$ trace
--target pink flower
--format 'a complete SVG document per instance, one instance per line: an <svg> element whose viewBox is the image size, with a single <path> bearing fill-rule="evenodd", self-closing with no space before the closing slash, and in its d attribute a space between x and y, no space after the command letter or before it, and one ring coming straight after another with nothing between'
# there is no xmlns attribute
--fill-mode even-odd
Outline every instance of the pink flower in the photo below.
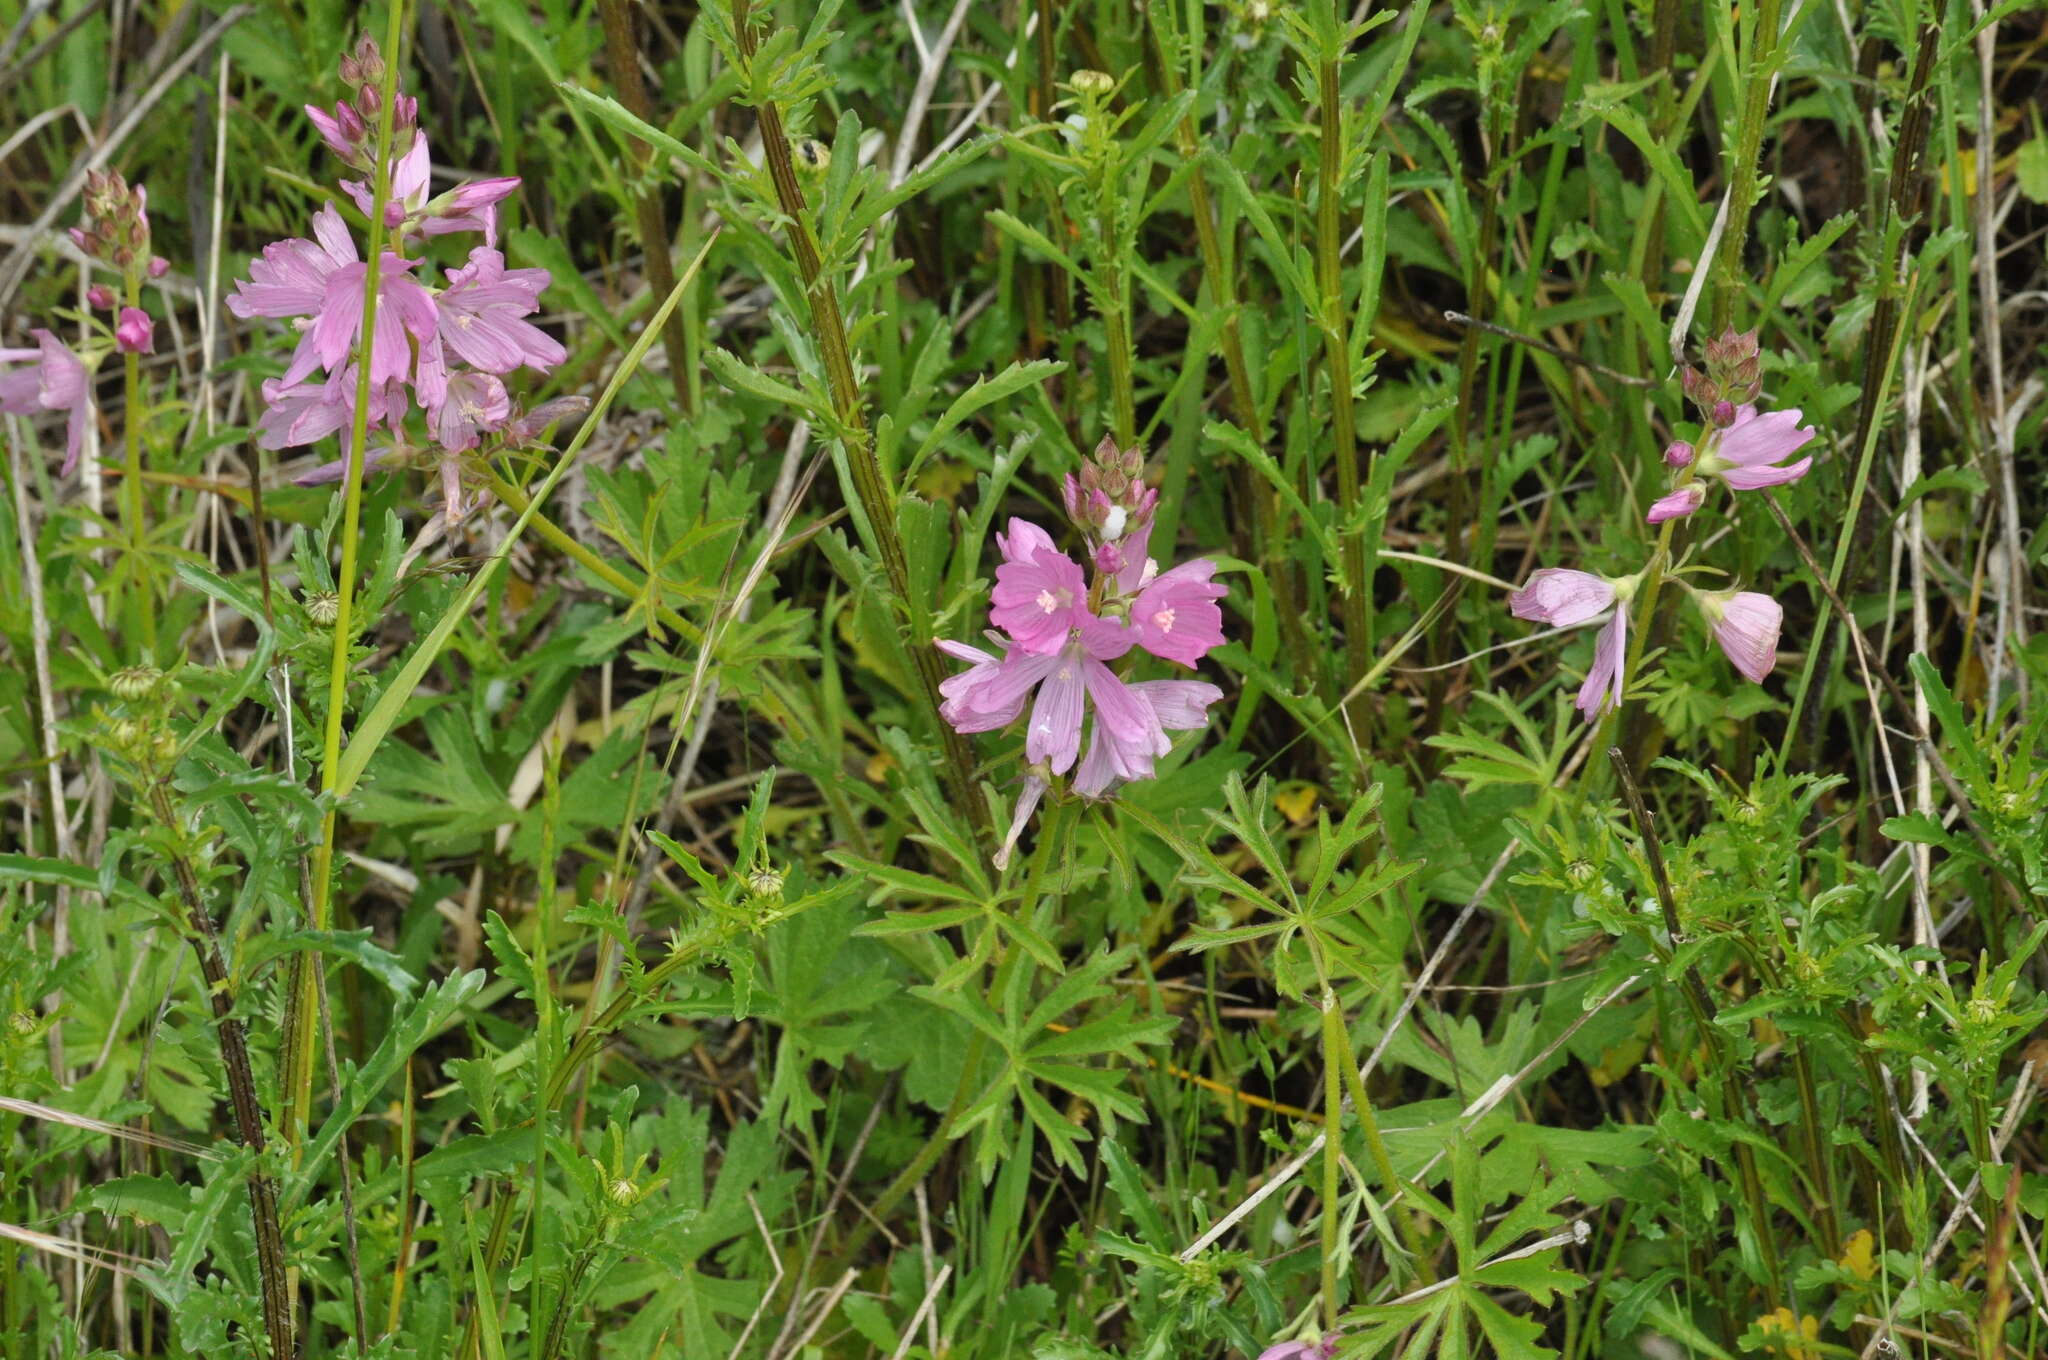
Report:
<svg viewBox="0 0 2048 1360"><path fill-rule="evenodd" d="M1086 754L1075 773L1072 790L1086 797L1100 798L1120 783L1154 776L1153 760L1168 753L1171 744L1164 732L1199 730L1207 724L1207 707L1224 697L1220 689L1203 681L1163 680L1131 683L1126 687L1150 713L1145 732L1135 740L1121 736L1109 725L1098 720Z"/></svg>
<svg viewBox="0 0 2048 1360"><path fill-rule="evenodd" d="M519 177L513 176L472 181L429 201L423 209L419 224L422 234L430 237L462 231L481 231L487 246L495 246L497 223L497 204L516 190L520 183Z"/></svg>
<svg viewBox="0 0 2048 1360"><path fill-rule="evenodd" d="M353 362L322 381L291 383L282 378L266 380L261 388L266 407L258 419L258 447L269 449L307 445L352 426L359 368ZM403 387L395 382L371 386L367 428L373 429L402 419L409 406ZM344 464L338 459L299 479L299 484L310 485L339 479Z"/></svg>
<svg viewBox="0 0 2048 1360"><path fill-rule="evenodd" d="M1779 463L1815 438L1814 428L1798 425L1802 412L1797 408L1760 414L1752 404L1733 409L1729 423L1698 461L1700 474L1718 476L1735 490L1751 490L1790 483L1802 477L1812 464L1811 456L1783 466Z"/></svg>
<svg viewBox="0 0 2048 1360"><path fill-rule="evenodd" d="M1647 522L1653 525L1660 524L1671 519L1685 517L1700 507L1705 498L1705 487L1695 480L1680 487L1654 502L1647 515Z"/></svg>
<svg viewBox="0 0 2048 1360"><path fill-rule="evenodd" d="M286 387L299 383L320 368L332 373L360 345L366 269L338 212L327 205L313 219L314 240L292 239L271 244L250 267L250 281L237 281L237 291L226 303L238 317L311 318L284 378ZM407 335L423 342L435 335L436 315L433 296L408 274L417 264L386 251L379 274L379 300L371 359L373 381L380 383L410 378L413 358Z"/></svg>
<svg viewBox="0 0 2048 1360"><path fill-rule="evenodd" d="M1546 622L1562 628L1589 621L1613 605L1616 597L1615 583L1595 574L1564 568L1546 568L1534 572L1525 586L1510 595L1510 612L1517 618Z"/></svg>
<svg viewBox="0 0 2048 1360"><path fill-rule="evenodd" d="M1332 1360L1336 1353L1338 1338L1333 1335L1316 1342L1295 1341L1279 1343L1268 1348L1260 1353L1258 1360Z"/></svg>
<svg viewBox="0 0 2048 1360"><path fill-rule="evenodd" d="M487 246L472 249L468 264L450 273L449 282L436 301L436 321L431 331L435 364L444 348L484 372L504 374L523 366L546 372L566 360L566 349L523 317L538 309L540 294L552 280L547 270L536 268L506 270L503 254ZM420 366L425 370L431 360L423 348ZM437 400L423 388L422 398Z"/></svg>
<svg viewBox="0 0 2048 1360"><path fill-rule="evenodd" d="M385 224L387 228L401 228L410 217L424 210L431 171L430 153L424 132L416 132L408 149L391 164L389 187L385 207ZM366 183L354 180L341 180L340 184L367 218L375 206L374 194Z"/></svg>
<svg viewBox="0 0 2048 1360"><path fill-rule="evenodd" d="M1624 701L1626 688L1623 671L1626 655L1626 631L1627 609L1625 605L1615 609L1610 620L1596 638L1593 663L1575 699L1575 705L1588 722L1593 721L1608 707L1619 709Z"/></svg>
<svg viewBox="0 0 2048 1360"><path fill-rule="evenodd" d="M1032 653L1020 644L1011 648L1000 661L965 644L940 643L949 654L974 663L969 671L942 683L942 714L960 732L986 731L1005 726L1023 712L1027 696L1033 693L1026 740L1026 759L1060 775L1072 768L1079 753L1081 733L1091 700L1098 724L1106 723L1121 740L1136 742L1146 739L1157 722L1149 706L1103 663L1123 656L1133 644L1128 631L1116 622L1085 616L1056 652Z"/></svg>
<svg viewBox="0 0 2048 1360"><path fill-rule="evenodd" d="M134 307L122 307L114 332L117 348L123 353L148 354L153 352L153 321L146 312Z"/></svg>
<svg viewBox="0 0 2048 1360"><path fill-rule="evenodd" d="M1573 569L1547 568L1534 572L1526 586L1510 595L1510 611L1517 617L1567 627L1591 621L1610 608L1613 614L1596 639L1593 663L1576 697L1575 705L1590 722L1610 705L1619 708L1626 690L1623 672L1626 656L1626 607L1641 579L1640 575L1613 580Z"/></svg>
<svg viewBox="0 0 2048 1360"><path fill-rule="evenodd" d="M1140 589L1130 606L1130 627L1139 646L1156 656L1192 667L1212 648L1223 643L1222 613L1215 601L1227 594L1227 588L1211 581L1217 565L1209 559L1195 559L1154 578Z"/></svg>
<svg viewBox="0 0 2048 1360"><path fill-rule="evenodd" d="M0 350L0 364L36 362L36 367L0 372L0 411L26 415L41 410L67 412L67 454L59 475L68 476L75 468L92 414L89 374L82 361L47 329L34 329L29 334L38 341L38 348Z"/></svg>
<svg viewBox="0 0 2048 1360"><path fill-rule="evenodd" d="M436 442L450 453L476 448L482 433L496 430L510 418L511 403L503 382L495 376L484 373L460 373L449 380L442 401L433 413Z"/></svg>
<svg viewBox="0 0 2048 1360"><path fill-rule="evenodd" d="M996 540L1005 560L997 569L990 620L1026 651L1043 655L1059 651L1072 631L1093 620L1086 607L1086 583L1081 567L1055 548L1047 532L1028 521L1012 518L1007 535L999 533Z"/></svg>
<svg viewBox="0 0 2048 1360"><path fill-rule="evenodd" d="M1708 620L1717 643L1736 670L1753 683L1761 683L1776 665L1776 647L1783 620L1783 608L1769 596L1754 592L1730 590L1717 592L1697 592L1694 598Z"/></svg>

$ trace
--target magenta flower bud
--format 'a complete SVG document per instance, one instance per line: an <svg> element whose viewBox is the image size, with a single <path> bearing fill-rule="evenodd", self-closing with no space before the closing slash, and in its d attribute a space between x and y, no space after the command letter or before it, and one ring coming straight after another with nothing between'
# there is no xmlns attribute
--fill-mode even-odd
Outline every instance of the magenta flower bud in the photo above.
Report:
<svg viewBox="0 0 2048 1360"><path fill-rule="evenodd" d="M1686 441L1674 441L1664 450L1663 459L1667 466L1674 468L1684 468L1693 462L1695 451L1692 444Z"/></svg>
<svg viewBox="0 0 2048 1360"><path fill-rule="evenodd" d="M148 276L152 279L160 279L168 273L170 268L170 262L163 256L152 256L147 267Z"/></svg>
<svg viewBox="0 0 2048 1360"><path fill-rule="evenodd" d="M89 305L96 310L106 311L114 309L116 302L115 294L104 285L96 284L88 288L87 297Z"/></svg>
<svg viewBox="0 0 2048 1360"><path fill-rule="evenodd" d="M89 255L94 253L93 243L86 230L80 227L72 227L67 229L67 236L80 251Z"/></svg>
<svg viewBox="0 0 2048 1360"><path fill-rule="evenodd" d="M1735 423L1738 409L1733 402L1723 399L1714 404L1711 413L1713 424L1725 428L1731 426Z"/></svg>
<svg viewBox="0 0 2048 1360"><path fill-rule="evenodd" d="M1705 487L1696 480L1673 491L1653 503L1647 514L1647 522L1652 525L1661 524L1668 520L1687 516L1699 508L1705 497Z"/></svg>
<svg viewBox="0 0 2048 1360"><path fill-rule="evenodd" d="M153 322L146 312L134 307L123 307L114 332L118 349L123 353L146 354L153 352Z"/></svg>

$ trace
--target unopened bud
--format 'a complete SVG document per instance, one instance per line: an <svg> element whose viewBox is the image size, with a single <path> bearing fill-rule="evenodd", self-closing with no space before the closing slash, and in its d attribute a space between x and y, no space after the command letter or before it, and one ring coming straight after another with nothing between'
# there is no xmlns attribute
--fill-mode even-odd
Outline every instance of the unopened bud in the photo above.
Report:
<svg viewBox="0 0 2048 1360"><path fill-rule="evenodd" d="M763 866L755 869L749 873L746 880L750 894L756 898L773 901L781 898L785 880L783 875L771 867Z"/></svg>
<svg viewBox="0 0 2048 1360"><path fill-rule="evenodd" d="M160 256L152 256L147 267L148 276L152 279L160 279L168 273L170 268L170 263L167 258Z"/></svg>
<svg viewBox="0 0 2048 1360"><path fill-rule="evenodd" d="M116 305L116 296L112 290L101 284L95 284L88 289L87 298L89 305L97 310L112 310Z"/></svg>
<svg viewBox="0 0 2048 1360"><path fill-rule="evenodd" d="M1725 428L1733 424L1736 416L1736 405L1725 398L1716 402L1712 411L1713 422L1718 426Z"/></svg>
<svg viewBox="0 0 2048 1360"><path fill-rule="evenodd" d="M1684 468L1693 462L1695 450L1691 443L1684 441L1674 441L1665 448L1663 458L1667 466L1674 468Z"/></svg>
<svg viewBox="0 0 2048 1360"><path fill-rule="evenodd" d="M1115 90L1115 80L1105 72L1089 69L1074 72L1069 84L1078 94L1097 99L1105 97Z"/></svg>
<svg viewBox="0 0 2048 1360"><path fill-rule="evenodd" d="M108 681L109 690L117 697L132 702L146 698L156 690L163 681L164 675L159 668L147 664L141 664L125 668L113 674Z"/></svg>
<svg viewBox="0 0 2048 1360"><path fill-rule="evenodd" d="M338 620L339 608L339 596L337 592L329 590L310 592L304 599L304 608L310 621L320 627L333 627Z"/></svg>
<svg viewBox="0 0 2048 1360"><path fill-rule="evenodd" d="M829 171L832 157L829 146L815 138L804 138L797 143L795 150L798 161L807 169L822 174Z"/></svg>
<svg viewBox="0 0 2048 1360"><path fill-rule="evenodd" d="M153 322L146 312L134 307L123 307L115 331L117 349L124 354L147 354L153 352Z"/></svg>

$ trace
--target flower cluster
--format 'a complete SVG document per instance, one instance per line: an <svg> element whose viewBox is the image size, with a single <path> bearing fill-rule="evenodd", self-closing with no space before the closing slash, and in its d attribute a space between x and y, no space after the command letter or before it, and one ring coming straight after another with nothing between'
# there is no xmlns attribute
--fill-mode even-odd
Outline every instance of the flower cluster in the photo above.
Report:
<svg viewBox="0 0 2048 1360"><path fill-rule="evenodd" d="M1686 366L1683 373L1683 390L1702 415L1703 431L1697 443L1675 440L1664 452L1665 463L1676 471L1674 488L1651 506L1646 519L1653 525L1691 514L1704 503L1707 489L1702 478L1715 477L1737 492L1793 483L1810 469L1812 457L1783 462L1815 438L1814 428L1799 425L1803 413L1798 409L1760 413L1755 403L1760 395L1760 351L1757 332L1737 333L1730 329L1704 346L1705 371Z"/></svg>
<svg viewBox="0 0 2048 1360"><path fill-rule="evenodd" d="M1121 783L1153 776L1155 759L1172 749L1167 732L1198 730L1206 724L1208 707L1223 696L1215 685L1188 679L1132 680L1110 668L1136 649L1190 669L1223 639L1220 600L1227 589L1213 581L1216 563L1200 558L1162 572L1146 554L1158 493L1141 481L1142 454L1105 440L1079 477L1066 480L1065 505L1086 542L1094 579L1038 525L1015 517L996 539L1003 558L992 593L990 640L999 653L947 639L936 645L970 667L942 684L942 716L958 731L972 733L1004 729L1029 710L1025 755L1030 765L1007 838L994 862L1005 868L1025 823L1055 777L1072 773L1070 789L1085 798L1103 798Z"/></svg>
<svg viewBox="0 0 2048 1360"><path fill-rule="evenodd" d="M535 441L546 426L587 406L583 399L567 399L518 412L504 380L522 367L543 375L567 359L564 347L528 320L551 279L546 269L510 269L496 247L497 205L519 185L516 177L477 181L430 199L431 158L414 99L398 93L388 108L391 157L384 222L390 233L379 263L375 323L365 351L364 327L366 264L339 212L329 204L312 217L312 239L294 238L267 245L226 305L238 316L292 319L301 335L286 373L264 384L259 444L267 449L310 444L353 425L362 364L368 364L367 427L389 432L365 469L423 458L439 464L448 523L466 514L465 457L487 440L514 445ZM382 105L383 58L367 36L341 63L342 79L355 93L329 112L308 105L306 112L331 150L349 166L374 176ZM462 232L480 233L485 240L436 287L425 281L428 262L407 252L426 238ZM341 186L367 215L375 210L375 193L364 181L342 180ZM409 445L403 427L415 405L424 416L427 444ZM301 483L337 480L346 468L340 460L313 470Z"/></svg>
<svg viewBox="0 0 2048 1360"><path fill-rule="evenodd" d="M110 349L125 354L148 354L153 350L153 319L138 306L121 304L120 295L102 283L87 288L87 300L95 310L119 313L109 330L95 319L83 354L66 345L47 329L31 329L34 348L0 349L0 412L22 415L60 411L66 414L66 456L60 474L67 476L75 469L93 413L91 376ZM137 298L143 280L163 277L169 262L152 253L146 186L130 186L118 173L95 170L88 174L82 196L84 209L82 224L68 230L70 239L88 259L121 275L127 297Z"/></svg>
<svg viewBox="0 0 2048 1360"><path fill-rule="evenodd" d="M1651 506L1647 518L1653 526L1689 515L1706 502L1706 478L1716 478L1738 492L1796 482L1811 467L1811 456L1784 462L1816 436L1813 428L1800 425L1800 410L1759 412L1761 362L1757 333L1728 330L1704 346L1705 370L1684 369L1683 390L1702 415L1704 430L1697 444L1681 440L1666 447L1663 460L1676 476L1673 489ZM1513 616L1567 628L1605 619L1595 644L1593 661L1574 703L1589 721L1622 704L1626 692L1627 618L1629 607L1646 576L1663 567L1663 545L1653 566L1628 577L1609 577L1566 568L1542 568L1509 597ZM1765 594L1739 590L1701 591L1677 574L1718 644L1740 675L1760 684L1773 668L1783 619L1782 606Z"/></svg>

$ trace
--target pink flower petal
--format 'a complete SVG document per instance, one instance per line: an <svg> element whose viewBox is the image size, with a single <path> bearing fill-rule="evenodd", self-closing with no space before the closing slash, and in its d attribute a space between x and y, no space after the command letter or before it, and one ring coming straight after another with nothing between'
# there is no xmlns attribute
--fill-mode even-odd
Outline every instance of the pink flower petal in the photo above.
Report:
<svg viewBox="0 0 2048 1360"><path fill-rule="evenodd" d="M1656 525L1672 519L1685 517L1700 507L1705 497L1705 488L1700 482L1692 482L1669 493L1652 504L1646 517L1649 524Z"/></svg>
<svg viewBox="0 0 2048 1360"><path fill-rule="evenodd" d="M1545 568L1534 572L1525 586L1511 594L1509 600L1511 612L1515 617L1566 627L1586 622L1609 608L1614 603L1614 591L1611 582L1595 574L1565 568Z"/></svg>

